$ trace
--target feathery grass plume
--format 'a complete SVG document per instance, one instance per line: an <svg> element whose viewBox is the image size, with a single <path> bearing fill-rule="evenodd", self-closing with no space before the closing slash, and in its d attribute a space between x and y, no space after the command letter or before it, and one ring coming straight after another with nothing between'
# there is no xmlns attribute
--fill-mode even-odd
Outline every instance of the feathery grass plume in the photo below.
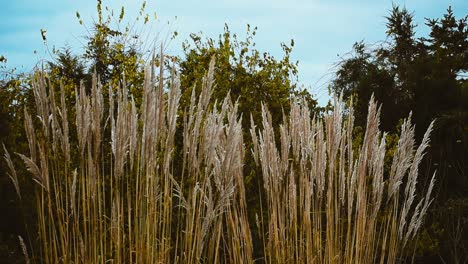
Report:
<svg viewBox="0 0 468 264"><path fill-rule="evenodd" d="M3 148L4 152L4 159L7 163L7 165L10 171L7 174L12 182L16 192L20 200L22 199L21 196L20 188L19 186L18 179L16 171L14 167L13 160L12 162L11 157L4 144L2 143Z"/></svg>
<svg viewBox="0 0 468 264"><path fill-rule="evenodd" d="M25 263L28 264L30 263L29 254L28 254L26 246L22 237L20 236L18 236L19 241L21 248L23 254L25 258Z"/></svg>
<svg viewBox="0 0 468 264"><path fill-rule="evenodd" d="M37 161L37 146L36 133L35 133L32 119L26 108L24 110L24 122L25 130L28 142L31 159L35 162Z"/></svg>
<svg viewBox="0 0 468 264"><path fill-rule="evenodd" d="M65 99L65 89L63 84L61 82L60 87L60 108L59 113L61 118L62 124L61 122L63 132L62 139L62 151L65 156L65 163L68 164L70 163L70 147L69 134L68 115L68 111Z"/></svg>
<svg viewBox="0 0 468 264"><path fill-rule="evenodd" d="M49 190L48 185L43 177L43 173L42 173L40 168L29 158L21 154L18 154L20 157L24 162L28 171L32 173L33 177L34 182L35 181L46 190L48 191Z"/></svg>

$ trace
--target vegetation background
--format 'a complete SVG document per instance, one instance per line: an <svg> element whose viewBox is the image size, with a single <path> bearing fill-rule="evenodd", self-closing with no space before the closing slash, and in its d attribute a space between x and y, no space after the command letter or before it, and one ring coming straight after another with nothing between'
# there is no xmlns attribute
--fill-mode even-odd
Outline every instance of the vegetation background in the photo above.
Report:
<svg viewBox="0 0 468 264"><path fill-rule="evenodd" d="M414 257L406 260L424 263L466 263L468 259L468 182L467 169L468 135L468 35L467 16L456 19L450 7L440 17L427 20L428 35L416 39L412 13L404 8L395 6L385 19L388 39L376 45L357 42L350 53L339 62L335 78L329 85L330 94L343 95L344 100L355 108L355 125L353 133L357 145L363 141L369 100L373 94L378 102L382 103L380 128L388 133L387 141L388 157L385 161L386 171L390 170L393 152L396 148L404 119L411 111L415 127L416 141L420 143L431 120L436 120L428 152L420 167L420 186L428 186L433 173L437 170L437 180L434 188L435 198L429 210L421 232L412 245ZM309 108L319 117L330 111L331 105L321 107L308 91L296 85L298 63L291 60L294 43L282 44L283 56L278 58L254 48L256 28L248 26L245 39L240 39L226 27L217 39L206 39L195 33L183 44L183 56L165 56L162 67L168 74L173 67L179 72L181 88L180 111L190 106L190 97L194 88L197 94L201 91L203 77L213 56L216 61L213 77L217 85L212 97L221 102L228 93L238 101L238 111L245 117L251 116L257 124L262 121L261 101L268 105L274 125L283 122L283 112L290 112L290 97L299 95L305 97ZM98 20L91 26L83 55L66 47L51 50L52 59L38 67L47 73L47 80L52 86L64 88L66 105L75 105L75 89L82 81L85 87L92 87L94 72L98 75L104 91L122 84L122 76L138 107L142 103L145 65L149 62L158 66L161 62L157 52L147 52L131 27L114 27L123 20L124 10L114 16L104 10L99 0L97 10ZM0 171L0 188L2 217L0 235L0 258L7 263L23 263L18 234L25 239L28 246L35 243L27 239L35 235L26 233L35 231L34 191L35 185L25 168L17 167L22 197L20 203L8 173L8 163L2 159ZM8 67L7 58L1 56L0 103L0 141L10 153L30 153L24 125L24 107L34 109L33 79L37 73L20 73ZM247 158L243 173L247 197L247 206L253 210L248 213L249 224L255 227L255 215L261 208L259 187L261 183L253 159ZM253 147L249 129L251 119L242 118L245 146ZM253 255L262 256L261 245L256 243L258 234L253 234ZM146 21L150 19L142 5L139 19ZM182 131L175 134L175 144L182 142ZM21 164L19 155L11 155L15 163ZM47 44L47 35L43 32L43 39ZM81 19L77 12L78 23Z"/></svg>

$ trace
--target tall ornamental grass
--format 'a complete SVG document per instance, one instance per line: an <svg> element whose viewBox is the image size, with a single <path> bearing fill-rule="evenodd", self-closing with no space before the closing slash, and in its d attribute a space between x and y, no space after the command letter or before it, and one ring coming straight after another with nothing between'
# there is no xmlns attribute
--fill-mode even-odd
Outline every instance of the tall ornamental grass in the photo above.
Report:
<svg viewBox="0 0 468 264"><path fill-rule="evenodd" d="M252 122L251 134L254 142L253 154L255 161L261 168L266 204L266 217L259 221L262 232L266 237L264 241L265 259L267 263L395 263L408 241L414 237L421 225L431 201L430 195L434 184L434 175L424 198L415 201L416 188L419 164L429 143L429 135L432 129L432 123L418 148L414 151L414 126L411 126L409 118L403 122L400 137L389 174L384 172L385 140L386 134L379 131L379 120L380 110L373 98L369 103L367 125L362 144L356 148L353 145L353 108L346 113L343 102L335 98L334 111L322 119L311 118L311 111L304 102L296 100L292 102L290 113L279 127L279 142L276 142L275 131L268 111L264 105L262 109L263 121L261 130L257 130Z"/></svg>
<svg viewBox="0 0 468 264"><path fill-rule="evenodd" d="M418 166L429 143L430 125L421 144L415 149L414 128L408 119L403 122L399 143L389 172L384 172L385 136L379 129L379 109L375 101L371 99L364 141L360 146L353 146L353 110L345 110L343 101L335 99L334 110L323 118L311 118L311 111L301 99L292 99L290 111L279 128L273 123L266 106L262 107L263 121L257 126L252 120L251 135L252 149L245 148L241 123L243 117L238 113L237 105L228 98L221 102L212 102L214 61L212 61L202 84L201 93L197 95L194 88L188 109L179 109L181 91L177 75L173 73L165 89L162 67L158 77L151 68L147 68L141 105L137 107L126 86L103 88L96 76L88 89L82 85L76 89L73 110L67 107L64 88L54 89L48 84L46 76L39 74L32 84L35 101L34 117L26 108L24 114L29 153L19 155L37 185L35 192L38 249L29 260L25 243L21 238L26 260L39 263L349 263L395 263L407 244L416 234L431 201L430 195L434 182L433 177L425 197L416 198ZM259 191L263 201L254 223L249 223L244 180L244 161L249 154L253 158L263 185ZM262 240L264 257L254 259L251 232L255 230ZM11 155L5 149L5 158L10 169L9 174L20 198L21 192ZM175 138L182 138L180 144L176 144Z"/></svg>

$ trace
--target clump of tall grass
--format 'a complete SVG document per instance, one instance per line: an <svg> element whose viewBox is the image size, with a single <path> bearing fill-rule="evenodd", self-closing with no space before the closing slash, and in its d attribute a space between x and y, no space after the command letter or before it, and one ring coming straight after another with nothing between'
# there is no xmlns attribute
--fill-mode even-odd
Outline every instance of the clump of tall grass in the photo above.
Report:
<svg viewBox="0 0 468 264"><path fill-rule="evenodd" d="M82 84L75 92L76 97L73 111L67 108L63 86L57 96L42 74L33 83L37 117L33 117L25 110L26 132L30 149L29 156L19 154L39 187L36 191L37 224L40 252L34 260L43 263L216 263L221 262L252 263L252 249L243 186L243 158L244 152L240 118L237 112L237 105L226 99L221 105L210 110L209 105L213 87L213 62L203 84L202 94L197 99L194 94L185 119L183 145L183 161L174 160L176 123L181 92L177 77L172 78L169 89L164 89L162 69L158 81L151 69L147 68L141 108L137 108L126 87L109 88L108 98L104 98L103 87L94 76L89 95ZM7 151L5 156L11 169L11 174L16 190L20 194L16 176L10 156ZM174 166L182 166L181 175L174 175ZM76 133L73 139L72 128ZM70 112L75 116L73 121Z"/></svg>
<svg viewBox="0 0 468 264"><path fill-rule="evenodd" d="M400 137L389 175L384 174L385 140L386 134L379 131L379 121L380 109L373 98L369 103L367 125L363 141L356 151L353 145L353 123L354 117L352 108L345 114L344 103L335 97L334 111L322 119L311 119L311 113L306 104L299 100L292 101L290 114L284 117L283 124L279 126L280 142L275 141L275 131L268 111L264 105L262 111L263 120L261 130L257 130L252 122L251 133L254 145L253 153L255 161L261 168L267 205L265 218L259 223L266 237L264 244L266 263L395 263L409 239L414 237L431 202L430 196L434 183L434 176L425 196L415 205L415 200L418 166L429 143L429 135L432 129L431 123L418 149L414 152L414 127L410 123L410 117L403 122Z"/></svg>
<svg viewBox="0 0 468 264"><path fill-rule="evenodd" d="M236 105L229 98L212 104L214 60L202 83L201 93L197 95L193 89L189 108L179 117L180 84L175 72L165 89L162 67L158 77L151 68L146 69L141 106L137 107L126 86L110 87L106 92L95 75L89 92L82 85L75 90L75 103L72 109L68 108L63 87L56 90L48 84L46 76L38 75L33 82L36 116L32 117L25 108L25 124L30 154L19 154L38 185L35 191L39 249L32 258L32 262L55 263L254 263L251 233L251 226L257 226L263 240L264 258L260 260L269 263L394 263L409 239L414 238L430 203L433 178L425 197L414 205L418 167L429 141L430 126L420 146L414 151L414 128L407 119L403 124L400 140L388 176L384 172L385 134L379 131L379 110L375 101L371 100L365 137L356 154L353 145L353 109L345 114L343 102L336 100L334 111L323 119L310 119L311 112L301 100L293 99L290 112L280 127L279 143L275 139L275 126L265 105L262 109L263 121L259 130L252 120L251 131L253 150L245 150L241 121ZM251 151L265 185L261 191L267 206L254 223L249 223L244 180L244 159ZM10 154L4 150L16 192L21 196L18 180ZM183 126L181 148L175 143L178 120ZM27 258L26 245L22 242L21 246Z"/></svg>

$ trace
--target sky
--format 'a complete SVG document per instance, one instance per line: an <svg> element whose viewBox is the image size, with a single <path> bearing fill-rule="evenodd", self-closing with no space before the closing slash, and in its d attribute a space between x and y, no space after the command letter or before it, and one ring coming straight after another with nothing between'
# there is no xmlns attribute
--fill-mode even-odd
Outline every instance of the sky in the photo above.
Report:
<svg viewBox="0 0 468 264"><path fill-rule="evenodd" d="M143 30L147 38L157 42L165 41L165 52L172 55L182 55L181 43L192 33L202 32L203 36L215 38L222 33L225 23L229 26L230 31L237 34L241 40L245 34L247 24L258 28L254 41L258 50L262 52L268 52L278 58L282 56L281 42L288 43L294 38L295 45L291 59L299 61L299 85L306 88L319 99L320 104L325 104L328 98L327 87L331 80L341 56L350 52L354 43L361 40L370 44L385 40L385 18L393 4L403 6L414 13L417 35L423 36L428 33L424 18L441 18L450 4L458 19L468 14L468 0L409 0L405 1L369 0L354 1L336 0L327 1L311 0L147 0L146 12L157 15L157 20ZM0 54L8 58L7 67L14 67L23 72L30 71L38 62L50 60L52 47L60 48L66 46L79 53L85 44L84 39L97 17L95 0L0 0ZM134 0L103 0L103 6L108 6L118 14L121 7L125 6L125 17L133 21L138 14L142 1ZM47 47L42 40L41 29L47 30ZM77 10L81 15L85 26L79 24L76 15ZM177 31L178 35L174 40L168 41L172 31Z"/></svg>

